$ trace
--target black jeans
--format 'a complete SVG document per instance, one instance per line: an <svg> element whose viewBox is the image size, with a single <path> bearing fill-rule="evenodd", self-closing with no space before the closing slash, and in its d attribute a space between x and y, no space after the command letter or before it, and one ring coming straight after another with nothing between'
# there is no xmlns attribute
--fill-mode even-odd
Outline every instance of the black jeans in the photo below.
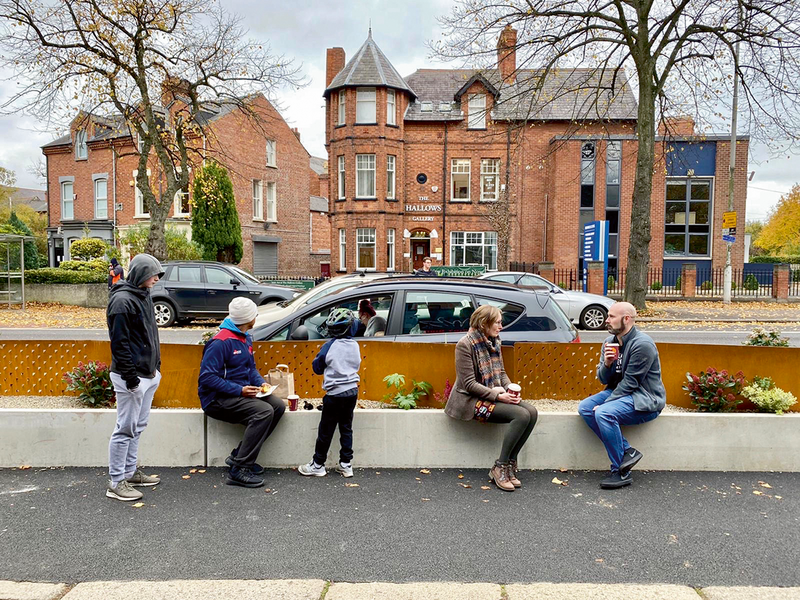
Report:
<svg viewBox="0 0 800 600"><path fill-rule="evenodd" d="M255 463L261 448L264 442L272 432L285 411L285 404L283 400L273 394L265 398L230 397L216 398L203 410L208 416L225 422L246 425L244 435L233 461L236 466L250 466Z"/></svg>
<svg viewBox="0 0 800 600"><path fill-rule="evenodd" d="M358 392L357 387L352 392L348 391L341 395L324 395L323 400L323 406L313 460L317 465L325 465L335 429L338 424L340 436L340 463L351 463L353 456L353 451L352 447L353 439L352 423L354 410L357 402Z"/></svg>

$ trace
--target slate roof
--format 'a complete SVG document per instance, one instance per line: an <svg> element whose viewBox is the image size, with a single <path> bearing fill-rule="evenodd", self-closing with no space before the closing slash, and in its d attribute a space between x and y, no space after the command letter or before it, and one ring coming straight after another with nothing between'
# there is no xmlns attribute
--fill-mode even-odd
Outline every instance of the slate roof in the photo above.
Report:
<svg viewBox="0 0 800 600"><path fill-rule="evenodd" d="M334 90L348 86L370 86L394 88L408 92L412 97L416 97L416 93L400 75L373 40L370 28L368 38L355 55L333 79L323 95L327 97Z"/></svg>
<svg viewBox="0 0 800 600"><path fill-rule="evenodd" d="M328 173L327 163L327 159L324 158L311 156L310 159L310 168L318 175L323 175Z"/></svg>
<svg viewBox="0 0 800 600"><path fill-rule="evenodd" d="M317 196L310 196L310 210L320 212L328 212L328 199L323 197Z"/></svg>
<svg viewBox="0 0 800 600"><path fill-rule="evenodd" d="M43 213L47 212L46 192L42 190L27 188L11 188L14 190L11 196L12 205L23 204L29 206L36 212Z"/></svg>
<svg viewBox="0 0 800 600"><path fill-rule="evenodd" d="M628 120L637 118L637 102L624 74L620 75L615 85L615 94L611 94L612 73L608 72L602 75L595 69L565 69L550 73L542 86L539 70L522 70L518 72L516 82L510 85L504 83L498 69L474 70L421 69L406 78L409 85L416 90L418 97L407 109L404 119L411 121L451 121L464 119L459 106L453 103L455 96L464 85L477 74L481 75L499 91L499 97L491 116L495 120L567 120L580 119ZM601 95L601 101L596 101L596 90L601 84L610 90ZM423 103L430 103L430 110L423 111ZM450 106L450 110L442 110L442 105Z"/></svg>

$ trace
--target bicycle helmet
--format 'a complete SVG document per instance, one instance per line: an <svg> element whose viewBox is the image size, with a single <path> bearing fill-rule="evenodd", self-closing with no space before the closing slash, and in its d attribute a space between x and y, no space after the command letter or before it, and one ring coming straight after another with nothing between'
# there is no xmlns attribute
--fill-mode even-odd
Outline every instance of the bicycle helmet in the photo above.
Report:
<svg viewBox="0 0 800 600"><path fill-rule="evenodd" d="M324 324L324 327L330 337L337 338L347 337L352 334L353 325L356 321L356 318L351 310L340 307L334 309L329 315Z"/></svg>

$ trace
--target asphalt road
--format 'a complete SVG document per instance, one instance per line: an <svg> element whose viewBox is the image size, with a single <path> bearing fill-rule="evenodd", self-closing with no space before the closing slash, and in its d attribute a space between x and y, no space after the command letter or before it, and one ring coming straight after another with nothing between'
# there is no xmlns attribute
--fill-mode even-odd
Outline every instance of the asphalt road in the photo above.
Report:
<svg viewBox="0 0 800 600"><path fill-rule="evenodd" d="M647 333L657 342L730 345L741 345L751 330L728 331L715 329L711 330L685 330L685 331L646 329ZM0 332L0 340L108 340L107 329L58 329L32 328L24 329L2 328ZM196 344L205 330L174 327L159 330L161 343ZM598 332L581 331L580 336L582 342L601 342L608 334L602 331ZM800 331L788 330L781 332L783 336L789 338L791 347L800 346ZM780 324L775 325L780 329Z"/></svg>
<svg viewBox="0 0 800 600"><path fill-rule="evenodd" d="M267 471L267 490L225 487L221 468L190 475L187 469L157 469L163 484L146 492L142 508L104 498L105 474L102 469L73 468L37 470L0 470L0 580L67 582L128 579L254 579L317 578L341 581L426 581L668 583L692 585L800 586L796 552L800 542L800 473L737 473L635 472L633 487L604 492L597 487L600 472L523 471L524 488L511 494L487 488L485 470L466 470L461 480L456 470L358 470L352 481L336 476L305 479L292 470ZM551 483L554 476L568 482L567 487Z"/></svg>

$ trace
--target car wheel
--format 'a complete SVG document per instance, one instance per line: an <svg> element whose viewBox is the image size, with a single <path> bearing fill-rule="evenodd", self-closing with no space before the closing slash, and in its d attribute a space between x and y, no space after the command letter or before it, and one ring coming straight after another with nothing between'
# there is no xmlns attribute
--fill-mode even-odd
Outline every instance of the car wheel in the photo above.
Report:
<svg viewBox="0 0 800 600"><path fill-rule="evenodd" d="M160 300L155 302L154 303L154 310L156 323L158 327L169 327L176 321L176 312L173 306L167 301Z"/></svg>
<svg viewBox="0 0 800 600"><path fill-rule="evenodd" d="M604 327L607 316L607 310L600 306L596 305L592 305L585 308L582 312L580 318L580 325L583 329L590 330L599 330Z"/></svg>

